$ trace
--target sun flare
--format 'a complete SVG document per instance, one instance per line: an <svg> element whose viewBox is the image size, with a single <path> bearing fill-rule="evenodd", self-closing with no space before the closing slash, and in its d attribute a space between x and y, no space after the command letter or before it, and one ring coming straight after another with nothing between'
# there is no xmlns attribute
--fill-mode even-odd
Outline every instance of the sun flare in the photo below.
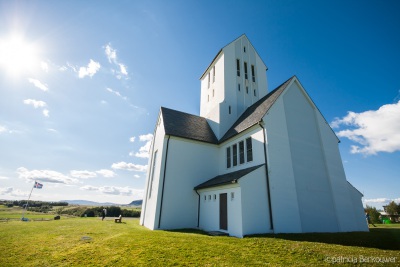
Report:
<svg viewBox="0 0 400 267"><path fill-rule="evenodd" d="M37 48L32 44L23 39L22 36L14 35L7 38L0 39L0 67L8 73L12 75L17 75L27 71L30 71L35 68L38 63L37 52L38 54Z"/></svg>

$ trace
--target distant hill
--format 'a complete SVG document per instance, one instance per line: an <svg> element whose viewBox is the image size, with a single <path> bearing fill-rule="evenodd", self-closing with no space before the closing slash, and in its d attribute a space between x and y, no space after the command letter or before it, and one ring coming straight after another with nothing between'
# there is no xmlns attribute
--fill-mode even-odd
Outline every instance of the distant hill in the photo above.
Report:
<svg viewBox="0 0 400 267"><path fill-rule="evenodd" d="M71 205L79 205L96 206L118 206L119 204L112 203L108 202L101 203L92 201L84 200L63 200L61 201L66 202Z"/></svg>
<svg viewBox="0 0 400 267"><path fill-rule="evenodd" d="M127 205L138 206L142 206L142 204L143 200L135 200L133 201L129 204Z"/></svg>
<svg viewBox="0 0 400 267"><path fill-rule="evenodd" d="M119 204L108 202L103 202L103 203L85 200L61 200L61 202L66 202L70 205L77 205L96 206L141 206L142 204L142 200L135 200L128 204Z"/></svg>

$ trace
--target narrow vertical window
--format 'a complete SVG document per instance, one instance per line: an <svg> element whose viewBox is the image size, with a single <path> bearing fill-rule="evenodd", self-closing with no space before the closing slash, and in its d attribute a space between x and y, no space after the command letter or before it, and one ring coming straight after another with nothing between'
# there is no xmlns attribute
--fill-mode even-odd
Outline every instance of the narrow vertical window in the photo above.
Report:
<svg viewBox="0 0 400 267"><path fill-rule="evenodd" d="M214 98L215 94L215 90L213 88L213 94L212 94Z"/></svg>
<svg viewBox="0 0 400 267"><path fill-rule="evenodd" d="M238 85L238 90L240 93L241 88L240 87L240 82Z"/></svg>
<svg viewBox="0 0 400 267"><path fill-rule="evenodd" d="M226 155L227 163L226 161L227 167L228 168L232 167L231 166L231 147L227 147L226 152L227 153Z"/></svg>
<svg viewBox="0 0 400 267"><path fill-rule="evenodd" d="M245 75L245 79L248 79L247 65L247 62L244 62L244 69Z"/></svg>
<svg viewBox="0 0 400 267"><path fill-rule="evenodd" d="M255 72L254 65L251 65L252 79L253 82L255 82Z"/></svg>
<svg viewBox="0 0 400 267"><path fill-rule="evenodd" d="M253 160L252 144L252 138L250 137L251 138L247 138L246 141L247 158L247 162L249 162Z"/></svg>
<svg viewBox="0 0 400 267"><path fill-rule="evenodd" d="M256 96L256 89L254 89L254 96Z"/></svg>
<svg viewBox="0 0 400 267"><path fill-rule="evenodd" d="M229 106L229 114L231 114L231 106Z"/></svg>
<svg viewBox="0 0 400 267"><path fill-rule="evenodd" d="M213 68L213 84L215 81L215 65Z"/></svg>
<svg viewBox="0 0 400 267"><path fill-rule="evenodd" d="M237 144L234 144L232 148L233 148L233 166L237 166Z"/></svg>
<svg viewBox="0 0 400 267"><path fill-rule="evenodd" d="M240 164L243 164L245 160L244 153L244 141L240 141L239 144L239 158Z"/></svg>
<svg viewBox="0 0 400 267"><path fill-rule="evenodd" d="M154 153L153 160L150 177L150 185L149 191L148 193L150 199L151 197L152 189L154 180L153 177L154 179L155 165L156 167L157 153L159 151L155 151Z"/></svg>
<svg viewBox="0 0 400 267"><path fill-rule="evenodd" d="M246 53L246 48L245 45L243 51L244 49L244 53Z"/></svg>
<svg viewBox="0 0 400 267"><path fill-rule="evenodd" d="M237 65L236 63L237 67L237 76L241 77L240 76L240 61L238 58L236 61Z"/></svg>
<svg viewBox="0 0 400 267"><path fill-rule="evenodd" d="M231 200L234 200L235 194L234 196L234 192L231 192Z"/></svg>
<svg viewBox="0 0 400 267"><path fill-rule="evenodd" d="M211 74L209 72L208 77L208 88L210 88L210 76Z"/></svg>
<svg viewBox="0 0 400 267"><path fill-rule="evenodd" d="M209 101L209 94L208 96L208 103Z"/></svg>
<svg viewBox="0 0 400 267"><path fill-rule="evenodd" d="M247 85L246 88L246 92L248 95L249 91Z"/></svg>

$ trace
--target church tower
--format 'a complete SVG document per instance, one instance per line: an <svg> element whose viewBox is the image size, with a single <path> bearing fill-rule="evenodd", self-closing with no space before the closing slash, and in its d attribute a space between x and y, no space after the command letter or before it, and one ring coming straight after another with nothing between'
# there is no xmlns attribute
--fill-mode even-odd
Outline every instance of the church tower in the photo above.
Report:
<svg viewBox="0 0 400 267"><path fill-rule="evenodd" d="M201 84L200 116L206 118L217 138L220 139L245 110L261 98L266 95L268 91L267 84L266 66L248 39L244 34L221 49L203 74L200 78Z"/></svg>

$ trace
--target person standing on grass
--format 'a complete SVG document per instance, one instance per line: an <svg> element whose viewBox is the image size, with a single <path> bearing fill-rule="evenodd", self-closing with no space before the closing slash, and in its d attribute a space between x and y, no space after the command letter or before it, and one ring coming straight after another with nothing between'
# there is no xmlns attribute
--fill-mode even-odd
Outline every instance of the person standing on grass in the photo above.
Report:
<svg viewBox="0 0 400 267"><path fill-rule="evenodd" d="M369 224L372 224L375 228L376 226L371 222L369 213L367 211L366 213L366 220L369 227Z"/></svg>
<svg viewBox="0 0 400 267"><path fill-rule="evenodd" d="M106 216L107 210L104 208L102 211L102 222L104 220Z"/></svg>

